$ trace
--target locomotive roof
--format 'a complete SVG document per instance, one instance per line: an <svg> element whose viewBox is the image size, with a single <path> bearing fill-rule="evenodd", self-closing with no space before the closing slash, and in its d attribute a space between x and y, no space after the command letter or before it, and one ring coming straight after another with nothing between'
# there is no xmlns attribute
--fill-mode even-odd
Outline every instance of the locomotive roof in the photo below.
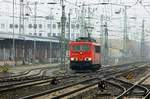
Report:
<svg viewBox="0 0 150 99"><path fill-rule="evenodd" d="M94 38L88 37L80 37L75 40L78 42L82 42L80 41L84 42L82 41L87 42L95 42L96 44L96 40Z"/></svg>
<svg viewBox="0 0 150 99"><path fill-rule="evenodd" d="M95 42L91 42L79 41L71 41L70 44L91 44L96 45L100 45L100 44Z"/></svg>

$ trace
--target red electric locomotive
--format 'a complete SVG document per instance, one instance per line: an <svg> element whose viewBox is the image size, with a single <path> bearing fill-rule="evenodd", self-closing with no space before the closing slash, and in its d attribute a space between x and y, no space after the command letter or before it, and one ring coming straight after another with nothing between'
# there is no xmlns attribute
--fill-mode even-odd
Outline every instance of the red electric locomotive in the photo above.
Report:
<svg viewBox="0 0 150 99"><path fill-rule="evenodd" d="M100 45L97 43L96 42L94 39L86 37L81 37L79 38L75 41L70 42L70 68L73 70L96 70L100 68L101 66L101 53L100 49L101 49Z"/></svg>

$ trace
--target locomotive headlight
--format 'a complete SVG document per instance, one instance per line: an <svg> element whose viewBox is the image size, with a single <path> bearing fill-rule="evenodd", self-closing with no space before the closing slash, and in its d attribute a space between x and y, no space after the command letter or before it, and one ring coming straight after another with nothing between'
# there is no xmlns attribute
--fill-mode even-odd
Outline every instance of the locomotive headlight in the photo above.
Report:
<svg viewBox="0 0 150 99"><path fill-rule="evenodd" d="M78 58L75 58L76 61L78 61Z"/></svg>
<svg viewBox="0 0 150 99"><path fill-rule="evenodd" d="M91 61L93 59L89 58L85 58L85 61Z"/></svg>
<svg viewBox="0 0 150 99"><path fill-rule="evenodd" d="M74 61L74 58L70 58L71 61Z"/></svg>
<svg viewBox="0 0 150 99"><path fill-rule="evenodd" d="M93 60L91 58L87 58L89 62L90 61Z"/></svg>

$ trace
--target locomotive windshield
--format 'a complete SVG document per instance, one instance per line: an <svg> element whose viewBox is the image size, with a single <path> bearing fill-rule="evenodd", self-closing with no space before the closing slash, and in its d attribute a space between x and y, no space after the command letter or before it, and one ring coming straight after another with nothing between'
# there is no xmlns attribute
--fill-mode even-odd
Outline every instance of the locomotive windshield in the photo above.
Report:
<svg viewBox="0 0 150 99"><path fill-rule="evenodd" d="M75 51L89 51L90 49L91 48L87 45L76 45L72 46L72 49Z"/></svg>

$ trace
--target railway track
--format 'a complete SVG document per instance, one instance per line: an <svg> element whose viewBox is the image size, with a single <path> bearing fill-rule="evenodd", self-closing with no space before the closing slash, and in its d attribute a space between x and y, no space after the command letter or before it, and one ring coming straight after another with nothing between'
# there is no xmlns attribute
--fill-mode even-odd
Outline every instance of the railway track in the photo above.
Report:
<svg viewBox="0 0 150 99"><path fill-rule="evenodd" d="M34 79L34 77L39 76L43 76L44 73L51 69L55 69L60 67L59 66L57 67L50 67L38 68L27 70L23 72L22 72L19 74L18 75L14 75L6 77L0 77L0 82L9 82L18 81L27 80Z"/></svg>
<svg viewBox="0 0 150 99"><path fill-rule="evenodd" d="M111 84L121 90L119 91L121 92L117 92L119 93L114 95L115 97L115 99L120 99L127 98L125 99L136 98L145 99L149 99L149 93L150 95L149 90L150 92L149 88L146 87L141 84L147 79L150 78L150 73L149 73L147 74L139 79L138 78L135 82L134 80L134 84L133 82L128 82L124 80L118 78L118 76L113 77L106 80L107 83Z"/></svg>
<svg viewBox="0 0 150 99"><path fill-rule="evenodd" d="M142 64L136 64L138 65L131 64L134 65L132 68L130 64L130 66L122 67L123 66L111 68L107 67L100 70L94 73L84 74L75 75L69 76L64 76L59 78L59 77L57 78L61 81L60 82L59 84L55 86L51 86L49 85L51 80L51 78L46 78L42 80L35 81L22 83L18 84L14 84L13 86L1 88L0 93L0 97L7 99L8 99L13 96L13 99L23 98L25 96L30 96L41 93L42 92L48 91L51 90L58 88L58 89L62 87L67 86L70 84L74 84L79 83L79 82L82 78L82 80L87 80L92 78L93 79L102 79L111 78L112 76L113 75L118 76L116 75L121 75L123 73L132 69L136 69L137 67L141 68L143 66L139 67L141 66L137 66L140 65ZM87 86L83 88L80 89L85 90L83 89L87 87ZM27 90L25 93L24 90ZM93 86L92 84L91 87Z"/></svg>
<svg viewBox="0 0 150 99"><path fill-rule="evenodd" d="M41 80L33 82L25 83L18 85L13 86L4 88L0 90L0 97L3 99L3 98L8 99L11 97L9 96L13 97L13 99L18 99L21 95L25 96L32 93L33 90L34 94L37 90L37 92L53 88L59 86L61 86L67 83L73 83L74 81L75 79L75 81L80 80L78 75L72 75L74 76L67 75L69 76L65 75L67 76L61 76L56 78L60 81L60 82L61 83L56 86L50 86L50 83L53 78L53 77L48 78L50 79ZM82 77L80 76L81 79L84 79L85 78L84 75ZM26 92L22 91L25 90L25 89L30 90ZM12 94L10 93L14 92L13 95L13 96L11 96ZM25 93L21 93L21 91L23 92ZM14 95L15 93L15 97ZM20 96L18 96L19 94Z"/></svg>
<svg viewBox="0 0 150 99"><path fill-rule="evenodd" d="M126 72L126 68L123 73L123 70L122 70L115 72L108 72L107 74L99 76L100 77L95 76L92 78L79 82L74 83L69 85L58 87L56 89L52 89L39 93L31 95L24 97L21 98L25 99L29 99L33 98L38 97L38 99L43 99L44 97L53 98L51 99L56 99L69 96L69 95L77 92L80 91L87 89L87 88L97 86L97 85L101 78L102 79L107 79L105 78L110 79L108 78L112 77L112 75L116 76L120 75L125 72ZM96 79L95 80L97 81L93 83L92 80ZM92 82L90 83L89 82L90 80ZM86 83L87 82L87 80L89 84ZM83 84L84 82L85 83L85 84ZM141 68L140 66L139 68ZM68 90L70 91L67 91ZM58 93L60 94L57 94Z"/></svg>
<svg viewBox="0 0 150 99"><path fill-rule="evenodd" d="M27 82L26 83L28 82L35 81L47 78L47 77L43 75L47 70L43 69L42 70L38 70L40 71L36 73L31 75L17 78L14 79L14 78L9 79L1 81L0 84L0 88L8 87L9 86L19 84Z"/></svg>
<svg viewBox="0 0 150 99"><path fill-rule="evenodd" d="M72 84L65 86L63 86L59 88L54 88L56 89L46 91L39 94L31 95L32 96L23 97L23 99L27 99L36 97L37 96L43 95L44 94L48 93L50 94L43 96L37 98L39 99L43 99L45 97L52 99L57 99L70 95L68 94L73 94L75 92L80 91L88 87L90 87L97 84L99 81L99 79L95 78L91 78L86 80L85 80Z"/></svg>
<svg viewBox="0 0 150 99"><path fill-rule="evenodd" d="M20 81L24 80L29 79L32 77L34 77L42 74L42 72L43 72L47 69L34 69L27 71L20 75L16 75L11 77L2 78L1 77L0 82L7 82Z"/></svg>
<svg viewBox="0 0 150 99"><path fill-rule="evenodd" d="M44 76L36 76L36 73L35 75L34 73L35 77L34 76L35 79L31 78L27 80L23 79L19 78L21 79L17 79L19 80L15 82L14 80L11 82L7 82L3 81L0 85L0 88L8 88L10 86L18 85L26 83L34 82L47 79L51 78L47 76L46 77ZM110 71L111 73L114 69L116 72L117 68L120 68L120 66L114 66L114 68L109 67L105 67L100 70L95 73L98 73L100 72L105 73L102 71L106 71L105 72L107 71L108 73ZM45 74L43 73L47 71L46 69L44 72L40 71L44 74L40 74L42 75ZM94 73L90 73L92 74L90 75L94 74L96 74ZM29 78L31 76L30 74ZM37 74L39 74L38 72ZM70 75L69 73L68 75ZM109 69L110 70L108 70L108 69ZM30 69L30 71L31 71L31 70ZM29 72L29 71L28 70L28 72ZM12 77L12 79L13 79L13 78ZM36 78L37 78L38 79L36 79Z"/></svg>
<svg viewBox="0 0 150 99"><path fill-rule="evenodd" d="M5 80L6 79L18 77L24 76L28 74L32 71L40 69L41 68L35 68L37 69L32 69L21 72L19 74L15 75L16 74L5 77L0 77L0 79L4 79Z"/></svg>

